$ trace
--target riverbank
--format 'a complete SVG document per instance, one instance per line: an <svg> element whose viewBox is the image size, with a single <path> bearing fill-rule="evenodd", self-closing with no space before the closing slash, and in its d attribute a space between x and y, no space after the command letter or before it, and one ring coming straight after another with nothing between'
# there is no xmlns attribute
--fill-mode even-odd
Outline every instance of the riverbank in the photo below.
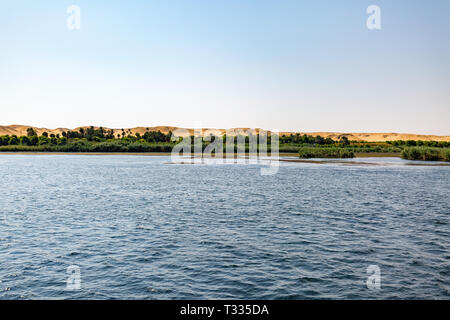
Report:
<svg viewBox="0 0 450 320"><path fill-rule="evenodd" d="M348 166L396 166L400 165L409 166L418 166L433 167L437 166L450 167L450 163L438 161L409 161L401 158L399 153L361 153L355 154L355 157L346 159L332 158L327 159L321 158L299 159L297 153L280 153L278 157L270 157L270 155L256 159L262 161L273 160L277 160L284 163L312 164L325 165L330 164ZM0 152L0 158L2 155L7 156L15 155L22 156L102 156L106 157L111 156L125 156L166 157L170 157L172 153L163 153L159 152L147 153L128 153L106 152L99 153L85 152ZM243 156L235 153L233 159L238 161L248 159L249 157L256 157L259 155L247 155ZM189 161L166 162L166 164L199 164L201 162ZM185 156L181 155L182 158L191 159L201 159L201 155ZM214 155L202 157L211 160L217 159ZM223 156L224 159L232 160Z"/></svg>
<svg viewBox="0 0 450 320"><path fill-rule="evenodd" d="M0 152L0 156L3 155L87 155L100 156L121 155L128 156L132 155L139 156L169 156L172 154L169 152L139 152L141 153L136 152L132 153L122 152L48 152L42 151L44 152L34 151L19 151L15 152Z"/></svg>
<svg viewBox="0 0 450 320"><path fill-rule="evenodd" d="M48 137L47 134L37 137L34 132L29 132L32 136L0 136L0 153L33 154L90 154L94 155L111 154L164 155L170 155L175 146L181 146L193 152L197 147L192 138L186 141L180 137L177 141L171 141L171 137L160 132L148 132L142 136L127 136L115 139L111 132L97 132L93 129L88 132L66 132L64 137L58 136ZM409 160L442 161L450 162L450 146L448 142L426 141L398 141L367 143L350 141L344 137L338 141L305 135L301 136L283 136L279 138L278 153L305 159L320 159L324 158L337 159L368 157L401 157ZM258 137L259 143L255 145L251 144L255 142L248 136L242 136L231 141L231 147L227 138L222 141L224 155L228 149L236 155L251 155L248 151L259 150L262 137ZM215 148L211 147L212 142L204 138L201 144L201 151L209 150L209 155ZM267 148L264 152L271 153L271 137L266 140Z"/></svg>
<svg viewBox="0 0 450 320"><path fill-rule="evenodd" d="M53 152L25 151L17 151L9 152L0 152L0 156L3 155L106 155L104 156L113 155L124 155L147 156L169 156L172 154L169 152L132 152L134 153L126 152ZM395 157L400 158L400 153L355 153L354 156L356 158L362 158L381 157L379 158L388 157ZM297 157L298 153L296 152L280 152L279 155L281 157ZM254 156L251 153L250 156Z"/></svg>

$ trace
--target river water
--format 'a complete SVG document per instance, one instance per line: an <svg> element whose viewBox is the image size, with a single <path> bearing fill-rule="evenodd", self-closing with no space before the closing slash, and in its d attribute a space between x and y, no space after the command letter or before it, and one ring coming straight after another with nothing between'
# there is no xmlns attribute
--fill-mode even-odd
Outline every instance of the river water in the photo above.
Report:
<svg viewBox="0 0 450 320"><path fill-rule="evenodd" d="M449 299L450 293L450 166L409 166L411 162L392 158L356 160L356 164L329 163L323 164L282 162L276 175L261 175L261 164L170 164L170 157L129 155L10 155L0 155L0 299L7 299L361 299ZM367 286L369 265L379 269L379 289ZM79 290L73 274L68 273L69 265L79 269Z"/></svg>

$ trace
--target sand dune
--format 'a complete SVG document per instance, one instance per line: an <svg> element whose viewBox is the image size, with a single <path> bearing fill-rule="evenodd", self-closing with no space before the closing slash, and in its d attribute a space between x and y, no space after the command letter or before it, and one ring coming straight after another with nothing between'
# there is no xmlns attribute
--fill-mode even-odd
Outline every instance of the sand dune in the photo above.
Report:
<svg viewBox="0 0 450 320"><path fill-rule="evenodd" d="M450 136L427 135L406 133L350 133L328 132L298 132L301 134L306 134L315 136L319 135L325 138L330 138L337 140L344 136L346 136L349 140L375 142L402 140L444 141L450 142ZM64 131L72 130L73 131L78 131L81 127L71 129L65 128L58 128L54 129L44 128L40 128L24 125L10 125L6 126L0 126L0 135L14 135L21 136L27 134L27 128L32 128L40 135L44 132L51 134L60 134ZM126 134L134 134L138 133L142 135L147 131L160 131L166 134L170 131L174 131L181 128L170 126L157 126L155 127L116 128L114 128L115 134L121 134L123 129ZM208 129L204 129L204 132L216 134L221 134L225 133L226 129L217 129L212 128ZM232 128L237 132L246 132L249 128ZM193 134L193 129L183 129L192 134ZM290 134L293 132L282 132L280 134ZM83 126L84 129L90 126ZM260 128L255 131L259 132ZM112 129L104 127L104 129Z"/></svg>

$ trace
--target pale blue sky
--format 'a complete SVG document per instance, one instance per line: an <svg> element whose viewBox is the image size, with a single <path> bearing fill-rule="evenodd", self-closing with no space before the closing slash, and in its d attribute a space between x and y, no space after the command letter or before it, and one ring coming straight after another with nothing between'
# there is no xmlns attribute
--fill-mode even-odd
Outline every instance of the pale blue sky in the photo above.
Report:
<svg viewBox="0 0 450 320"><path fill-rule="evenodd" d="M144 1L70 0L10 1L0 0L0 125L21 124L50 127L73 127L81 125L100 125L112 127L127 127L162 125L218 127L261 127L269 129L311 131L404 132L450 135L450 0L421 1L337 0L302 1L298 0L150 0ZM371 31L366 28L366 9L371 3L381 7L382 30ZM73 3L81 8L81 30L68 31L66 8Z"/></svg>

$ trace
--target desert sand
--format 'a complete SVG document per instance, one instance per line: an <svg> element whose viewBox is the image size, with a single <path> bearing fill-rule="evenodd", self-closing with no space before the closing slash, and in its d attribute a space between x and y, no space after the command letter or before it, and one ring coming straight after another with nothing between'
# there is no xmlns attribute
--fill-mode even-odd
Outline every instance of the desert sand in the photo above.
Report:
<svg viewBox="0 0 450 320"><path fill-rule="evenodd" d="M403 140L443 141L450 142L450 136L427 135L408 133L351 133L329 132L302 132L280 132L280 135L286 134L287 135L294 133L306 134L315 136L319 135L325 138L330 138L337 140L344 136L351 140L357 141L376 142ZM0 126L0 135L13 135L22 136L27 134L27 128L32 128L40 135L44 132L51 134L60 134L64 131L78 131L81 127L71 129L67 128L58 128L54 129L44 128L40 128L24 125L9 125L5 126ZM113 128L116 135L120 133L121 135L123 129L127 135L130 134L135 135L136 133L143 134L148 130L151 131L160 131L166 134L170 131L174 131L182 128L170 126L158 126L154 127L117 128ZM205 134L205 132L217 134L221 135L225 133L226 129L211 129L203 129ZM238 132L245 132L249 128L231 128ZM193 134L193 129L185 129L189 134ZM112 128L102 127L108 130ZM83 128L87 128L90 126L83 126ZM255 131L259 132L260 128Z"/></svg>

